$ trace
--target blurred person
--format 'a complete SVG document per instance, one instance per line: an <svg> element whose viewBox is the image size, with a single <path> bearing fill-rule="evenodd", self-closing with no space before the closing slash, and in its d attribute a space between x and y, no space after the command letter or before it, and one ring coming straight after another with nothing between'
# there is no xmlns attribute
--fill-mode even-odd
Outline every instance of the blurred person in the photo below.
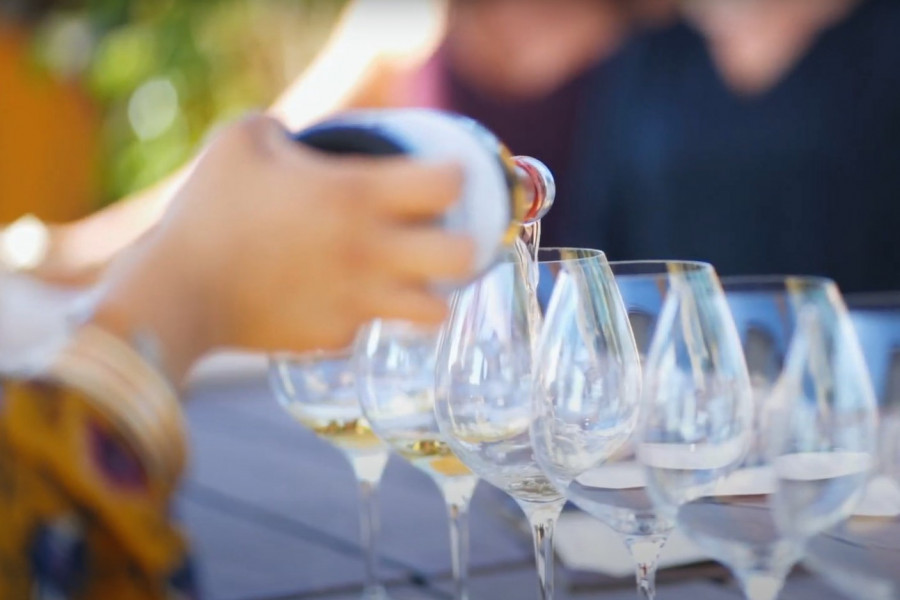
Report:
<svg viewBox="0 0 900 600"><path fill-rule="evenodd" d="M536 157L547 165L556 179L559 200L542 220L541 242L547 245L560 245L564 239L570 189L571 164L581 122L594 108L585 104L588 81L605 78L607 60L616 52L629 33L633 19L626 2L614 0L457 0L450 3L446 28L441 42L425 63L396 81L392 90L395 104L429 106L461 113L482 122L517 153Z"/></svg>
<svg viewBox="0 0 900 600"><path fill-rule="evenodd" d="M471 239L444 232L429 224L453 203L460 189L460 174L454 165L424 165L401 159L337 159L295 146L272 119L256 117L225 129L201 156L156 231L126 253L108 274L95 312L49 352L36 371L4 377L0 407L0 517L4 530L0 547L0 597L9 600L43 598L136 600L197 598L185 540L171 520L169 505L185 465L185 426L175 389L191 364L209 348L221 346L294 351L341 348L347 344L360 324L374 317L402 318L430 326L442 322L446 303L429 290L433 281L471 277L473 254Z"/></svg>
<svg viewBox="0 0 900 600"><path fill-rule="evenodd" d="M593 86L592 103L608 102L609 120L590 123L578 170L577 193L569 202L583 218L572 222L567 243L602 247L613 258L661 258L699 259L713 262L722 274L776 273L825 275L836 279L844 291L900 289L900 168L900 4L893 0L683 0L680 4L684 20L675 26L635 38L616 60L613 88L604 79Z"/></svg>
<svg viewBox="0 0 900 600"><path fill-rule="evenodd" d="M604 75L606 61L619 47L636 21L665 20L669 6L664 0L357 0L349 4L328 43L314 62L273 105L269 112L295 131L340 109L421 106L457 111L483 123L516 152L538 158L550 167L558 182L560 200L544 221L543 240L549 244L564 242L567 222L578 215L566 215L570 183L570 165L586 113L596 110L585 105L587 81ZM77 223L52 227L49 245L40 252L38 273L52 279L90 279L115 252L128 245L155 222L189 167L157 186Z"/></svg>
<svg viewBox="0 0 900 600"><path fill-rule="evenodd" d="M0 2L0 133L0 223L9 222L28 212L49 221L68 221L88 215L100 188L96 175L99 158L99 113L87 93L74 81L39 65L33 50L35 25L56 2L46 1Z"/></svg>

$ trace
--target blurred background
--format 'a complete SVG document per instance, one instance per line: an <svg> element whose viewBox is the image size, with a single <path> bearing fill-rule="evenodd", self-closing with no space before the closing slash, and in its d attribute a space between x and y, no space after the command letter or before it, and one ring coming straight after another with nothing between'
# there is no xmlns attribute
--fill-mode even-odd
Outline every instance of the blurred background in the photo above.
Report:
<svg viewBox="0 0 900 600"><path fill-rule="evenodd" d="M189 159L212 125L251 109L263 109L304 69L326 39L344 4L343 0L58 0L1 0L0 15L0 222L8 222L28 212L51 222L77 218L157 181Z"/></svg>
<svg viewBox="0 0 900 600"><path fill-rule="evenodd" d="M456 111L482 122L515 152L545 162L557 178L558 201L542 222L543 245L601 248L613 259L692 259L712 262L723 275L777 273L831 276L845 292L900 290L900 77L900 4L894 0L9 0L0 0L0 225L30 213L51 223L72 221L121 198L132 199L72 227L53 229L39 264L47 279L81 280L154 223L180 179L167 175L185 166L213 125L250 109L266 109L293 130L346 108L421 106Z"/></svg>

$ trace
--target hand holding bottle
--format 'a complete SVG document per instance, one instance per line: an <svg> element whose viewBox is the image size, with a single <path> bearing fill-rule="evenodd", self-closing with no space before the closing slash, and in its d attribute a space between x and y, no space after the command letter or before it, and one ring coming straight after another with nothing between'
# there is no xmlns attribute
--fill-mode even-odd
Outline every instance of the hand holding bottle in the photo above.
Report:
<svg viewBox="0 0 900 600"><path fill-rule="evenodd" d="M346 346L362 323L377 317L436 325L446 316L446 301L432 290L435 280L464 280L473 274L474 246L468 235L447 232L434 223L459 198L460 170L451 163L426 164L405 158L332 157L294 143L274 120L254 116L222 131L206 150L159 226L113 268L95 320L127 338L145 330L159 339L167 371L177 380L203 352L217 346L299 351Z"/></svg>

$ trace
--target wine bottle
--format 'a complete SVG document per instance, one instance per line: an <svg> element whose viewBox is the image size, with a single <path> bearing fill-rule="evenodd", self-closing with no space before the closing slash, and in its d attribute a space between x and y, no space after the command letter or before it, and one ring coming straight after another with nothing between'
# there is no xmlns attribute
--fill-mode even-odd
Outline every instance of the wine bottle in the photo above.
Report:
<svg viewBox="0 0 900 600"><path fill-rule="evenodd" d="M492 133L472 119L451 113L429 109L357 110L344 113L294 134L293 139L324 152L339 154L358 154L374 156L411 156L424 161L454 161L462 165L464 180L460 200L440 219L446 230L470 234L476 242L476 266L479 273L489 268L503 248L513 243L522 225L538 221L551 207L555 198L555 183L548 168L535 158L513 155Z"/></svg>

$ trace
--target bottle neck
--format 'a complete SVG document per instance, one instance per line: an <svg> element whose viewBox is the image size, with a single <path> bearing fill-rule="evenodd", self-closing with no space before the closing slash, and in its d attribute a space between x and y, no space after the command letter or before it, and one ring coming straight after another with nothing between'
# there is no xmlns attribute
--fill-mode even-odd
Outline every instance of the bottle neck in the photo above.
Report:
<svg viewBox="0 0 900 600"><path fill-rule="evenodd" d="M516 216L522 224L532 223L541 219L551 208L555 200L556 191L555 182L548 168L541 162L533 158L525 156L515 156L513 160L515 167L515 172L523 191L521 205L516 207Z"/></svg>

